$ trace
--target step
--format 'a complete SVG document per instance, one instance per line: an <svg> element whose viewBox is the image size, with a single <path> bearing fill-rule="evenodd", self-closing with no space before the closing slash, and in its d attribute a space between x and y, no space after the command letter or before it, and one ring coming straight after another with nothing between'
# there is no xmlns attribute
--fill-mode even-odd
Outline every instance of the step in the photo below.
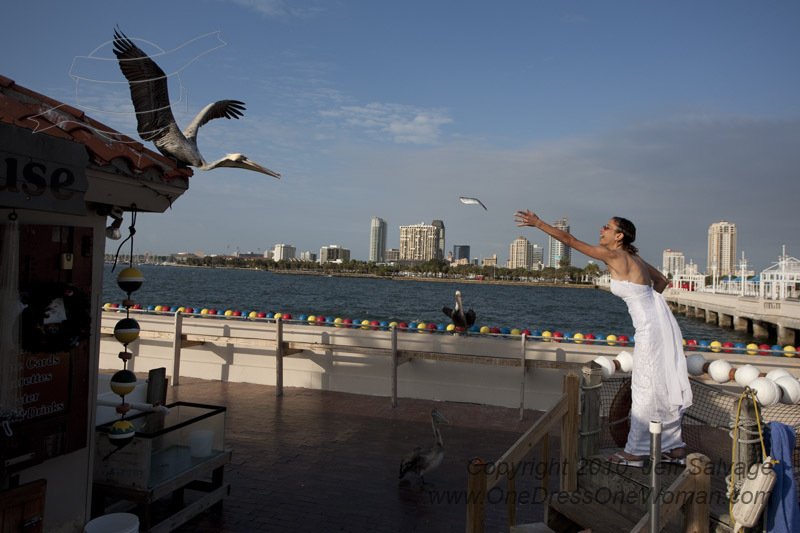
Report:
<svg viewBox="0 0 800 533"><path fill-rule="evenodd" d="M575 533L585 530L590 529L592 533L619 533L623 531L630 531L637 523L621 515L614 509L595 500L589 491L577 491L572 493L557 493L552 495L545 510L545 519L548 527L558 533Z"/></svg>

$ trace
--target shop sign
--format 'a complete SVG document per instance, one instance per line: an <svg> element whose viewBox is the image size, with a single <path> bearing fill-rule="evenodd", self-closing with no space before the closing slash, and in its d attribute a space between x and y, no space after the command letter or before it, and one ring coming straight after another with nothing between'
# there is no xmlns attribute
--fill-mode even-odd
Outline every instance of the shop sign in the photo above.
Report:
<svg viewBox="0 0 800 533"><path fill-rule="evenodd" d="M0 207L40 210L59 213L86 215L85 194L88 188L86 169L88 157L84 144L54 137L42 132L37 133L21 127L0 123Z"/></svg>

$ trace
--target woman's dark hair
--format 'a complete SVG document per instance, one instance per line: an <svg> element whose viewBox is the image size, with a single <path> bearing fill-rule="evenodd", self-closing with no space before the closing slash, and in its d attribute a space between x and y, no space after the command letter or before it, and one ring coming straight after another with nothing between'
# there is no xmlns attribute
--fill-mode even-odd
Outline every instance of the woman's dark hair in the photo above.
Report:
<svg viewBox="0 0 800 533"><path fill-rule="evenodd" d="M636 238L636 227L631 221L625 218L616 216L612 217L619 231L623 235L622 244L624 250L633 255L638 254L638 248L632 244Z"/></svg>

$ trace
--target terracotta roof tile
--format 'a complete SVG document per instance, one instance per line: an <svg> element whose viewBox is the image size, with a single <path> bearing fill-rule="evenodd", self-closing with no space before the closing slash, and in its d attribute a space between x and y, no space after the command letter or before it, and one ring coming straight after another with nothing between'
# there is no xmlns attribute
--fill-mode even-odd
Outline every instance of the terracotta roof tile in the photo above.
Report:
<svg viewBox="0 0 800 533"><path fill-rule="evenodd" d="M141 142L130 138L87 116L83 111L18 85L12 80L0 74L0 121L56 137L68 139L79 142L85 146L92 162L100 166L106 166L116 159L126 160L133 174L154 171L168 179L179 177L187 178L193 174L190 168L179 168L175 161L144 147Z"/></svg>

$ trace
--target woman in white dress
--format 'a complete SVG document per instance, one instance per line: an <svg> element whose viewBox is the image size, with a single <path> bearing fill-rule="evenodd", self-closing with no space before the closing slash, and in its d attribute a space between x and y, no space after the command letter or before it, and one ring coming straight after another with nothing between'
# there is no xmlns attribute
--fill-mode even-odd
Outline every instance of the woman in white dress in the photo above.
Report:
<svg viewBox="0 0 800 533"><path fill-rule="evenodd" d="M631 385L632 396L631 425L625 449L610 456L609 461L634 466L643 466L645 458L649 455L649 421L662 422L662 462L685 463L685 445L681 435L681 421L683 413L692 403L692 396L682 344L682 336L678 326L661 293L667 286L667 279L655 268L642 259L633 243L636 235L635 226L627 219L614 217L601 227L599 245L591 245L541 220L536 214L528 210L516 212L515 219L518 226L531 226L539 229L568 246L590 257L605 262L611 277L611 292L625 300L635 329L635 341Z"/></svg>

